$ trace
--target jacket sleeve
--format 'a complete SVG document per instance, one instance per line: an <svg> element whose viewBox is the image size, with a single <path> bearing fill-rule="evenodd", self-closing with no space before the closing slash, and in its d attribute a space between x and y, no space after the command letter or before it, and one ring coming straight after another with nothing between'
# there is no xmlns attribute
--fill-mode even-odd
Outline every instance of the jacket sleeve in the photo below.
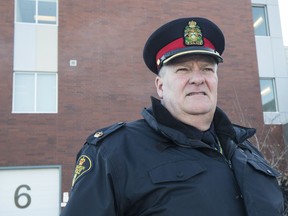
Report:
<svg viewBox="0 0 288 216"><path fill-rule="evenodd" d="M120 129L125 126L125 122L119 122L97 131L88 137L85 144L78 154L77 157L69 200L66 206L62 211L61 216L114 216L118 215L115 195L114 184L112 175L113 171L112 166L104 152L101 144L104 139Z"/></svg>
<svg viewBox="0 0 288 216"><path fill-rule="evenodd" d="M77 156L77 160L74 173L72 189L71 190L69 200L66 206L63 210L61 216L116 216L116 205L114 201L113 182L110 174L109 173L109 165L107 161L102 157L100 153L95 146L87 144L86 143Z"/></svg>

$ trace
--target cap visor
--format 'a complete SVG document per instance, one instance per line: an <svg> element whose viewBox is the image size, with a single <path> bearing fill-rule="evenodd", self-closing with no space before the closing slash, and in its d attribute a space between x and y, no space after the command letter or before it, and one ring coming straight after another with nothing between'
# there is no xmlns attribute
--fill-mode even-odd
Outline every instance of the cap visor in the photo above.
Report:
<svg viewBox="0 0 288 216"><path fill-rule="evenodd" d="M198 54L203 55L209 55L215 58L218 63L222 63L223 62L223 58L220 56L218 52L207 50L202 50L196 49L198 50L188 50L176 53L168 57L164 60L163 60L162 64L166 64L167 63L173 59L177 58L181 56L188 55L194 55Z"/></svg>

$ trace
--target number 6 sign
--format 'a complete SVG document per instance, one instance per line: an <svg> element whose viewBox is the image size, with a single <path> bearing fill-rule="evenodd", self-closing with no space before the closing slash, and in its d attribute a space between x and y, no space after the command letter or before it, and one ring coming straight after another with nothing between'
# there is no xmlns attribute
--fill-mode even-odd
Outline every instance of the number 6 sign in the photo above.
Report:
<svg viewBox="0 0 288 216"><path fill-rule="evenodd" d="M19 190L24 187L25 188L28 190L32 190L31 189L28 185L21 185L16 189L15 193L14 198L15 205L19 208L27 208L31 203L31 196L29 194L25 193L19 194ZM25 196L27 200L26 204L22 205L19 202L21 196Z"/></svg>
<svg viewBox="0 0 288 216"><path fill-rule="evenodd" d="M61 174L61 166L34 166L30 167L0 167L0 215L23 216L21 215L38 216L57 216L60 214Z"/></svg>

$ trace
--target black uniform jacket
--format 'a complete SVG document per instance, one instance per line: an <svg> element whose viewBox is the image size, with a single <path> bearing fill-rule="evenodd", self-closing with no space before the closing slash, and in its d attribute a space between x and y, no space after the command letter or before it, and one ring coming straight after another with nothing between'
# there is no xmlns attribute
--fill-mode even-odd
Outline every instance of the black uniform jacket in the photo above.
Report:
<svg viewBox="0 0 288 216"><path fill-rule="evenodd" d="M176 129L160 123L155 117L154 105L152 109L144 109L142 113L144 118L130 123L121 122L97 131L87 138L86 143L78 154L69 202L62 212L62 216L166 216L278 216L283 215L283 198L276 179L278 172L269 166L258 151L246 140L255 134L255 130L232 125L226 115L217 107L215 114L213 124L224 154L216 150L200 140L189 137L184 133ZM153 105L160 103L154 99Z"/></svg>

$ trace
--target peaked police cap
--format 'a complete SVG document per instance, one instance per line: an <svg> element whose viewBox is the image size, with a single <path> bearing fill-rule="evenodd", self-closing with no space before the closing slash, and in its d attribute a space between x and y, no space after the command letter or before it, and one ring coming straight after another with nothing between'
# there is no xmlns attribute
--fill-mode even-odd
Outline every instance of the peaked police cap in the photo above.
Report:
<svg viewBox="0 0 288 216"><path fill-rule="evenodd" d="M214 23L206 18L194 17L190 17L188 18L182 18L171 21L158 28L148 39L144 47L143 54L144 61L147 66L153 73L157 74L162 66L171 60L186 55L200 54L203 55L209 55L215 58L218 63L223 62L223 58L221 56L225 47L225 39L223 34L219 27Z"/></svg>

